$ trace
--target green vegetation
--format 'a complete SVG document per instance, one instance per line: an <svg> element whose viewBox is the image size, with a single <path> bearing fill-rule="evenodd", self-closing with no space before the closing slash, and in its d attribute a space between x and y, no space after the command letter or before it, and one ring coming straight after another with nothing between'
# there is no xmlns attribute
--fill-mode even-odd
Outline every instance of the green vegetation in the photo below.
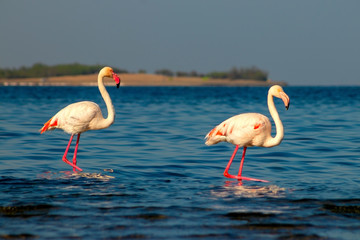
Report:
<svg viewBox="0 0 360 240"><path fill-rule="evenodd" d="M70 64L62 64L58 65L50 66L41 63L37 63L30 67L22 67L18 69L0 69L0 78L39 78L56 76L77 75L82 75L98 73L99 69L103 68L103 65L84 65L76 63ZM167 69L163 69L155 71L155 75L156 74L172 77L176 76L181 77L199 77L207 79L211 78L218 79L249 79L262 81L266 81L268 77L268 72L261 70L257 67L243 68L238 68L234 67L228 71L220 72L217 71L204 74L199 73L195 71L188 72L180 71L174 72ZM127 73L127 71L122 69L114 68L114 71L118 73ZM141 69L137 72L142 73L146 73L146 70Z"/></svg>
<svg viewBox="0 0 360 240"><path fill-rule="evenodd" d="M253 80L266 81L268 78L268 72L262 70L256 67L244 68L238 68L234 67L230 70L225 72L212 72L205 74L198 73L194 71L189 72L179 71L175 73L170 70L166 69L163 69L155 71L155 74L163 75L173 77L171 76L186 77L199 77L209 79L209 78L218 79L229 79L233 80L240 79L249 79Z"/></svg>
<svg viewBox="0 0 360 240"><path fill-rule="evenodd" d="M261 70L256 67L246 68L241 68L239 69L235 67L233 67L230 71L226 72L212 72L206 75L209 76L207 77L218 79L233 79L231 80L240 79L250 79L255 80L266 81L268 77L268 72Z"/></svg>
<svg viewBox="0 0 360 240"><path fill-rule="evenodd" d="M171 77L175 75L174 74L171 70L165 69L160 69L162 70L157 70L156 69L155 74L166 76L167 76Z"/></svg>
<svg viewBox="0 0 360 240"><path fill-rule="evenodd" d="M84 65L76 63L72 64L63 64L52 66L44 65L46 64L37 63L30 67L22 67L18 69L0 69L0 78L32 78L47 77L56 76L77 75L81 75L98 73L99 69L103 68L103 65ZM123 73L127 71L114 68L114 71L118 73Z"/></svg>

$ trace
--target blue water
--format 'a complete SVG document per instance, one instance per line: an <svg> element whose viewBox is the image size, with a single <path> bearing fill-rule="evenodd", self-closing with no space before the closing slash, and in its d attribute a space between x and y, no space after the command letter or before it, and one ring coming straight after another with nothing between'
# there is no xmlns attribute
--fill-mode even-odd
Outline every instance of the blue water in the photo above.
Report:
<svg viewBox="0 0 360 240"><path fill-rule="evenodd" d="M60 160L70 136L61 131L47 132L41 135L37 132L47 120L64 106L76 101L91 100L99 103L106 115L106 109L96 87L0 87L0 239L360 239L360 87L284 87L291 100L290 109L286 111L281 100L275 101L285 128L285 137L281 145L273 148L248 148L243 172L244 176L266 179L269 183L250 182L244 181L243 186L234 180L224 178L222 174L234 148L232 144L222 143L212 146L206 146L203 139L207 132L220 122L233 115L245 112L258 112L269 116L266 103L267 88L205 87L134 87L108 88L117 113L115 122L110 128L98 131L90 131L81 135L78 156L78 165L85 170L80 174L72 174L72 168ZM241 156L239 152L230 172L236 173Z"/></svg>

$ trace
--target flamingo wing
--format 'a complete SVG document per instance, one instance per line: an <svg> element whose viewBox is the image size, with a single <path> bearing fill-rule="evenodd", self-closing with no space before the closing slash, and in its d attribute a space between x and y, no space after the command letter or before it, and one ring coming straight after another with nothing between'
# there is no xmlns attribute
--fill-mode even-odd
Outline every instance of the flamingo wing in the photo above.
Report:
<svg viewBox="0 0 360 240"><path fill-rule="evenodd" d="M44 124L43 128L40 129L41 133L45 131L52 130L58 128L62 129L66 132L70 134L75 134L84 132L90 129L90 126L93 119L100 115L102 116L99 106L95 103L87 101L82 101L84 102L79 102L71 104L61 110L51 118L48 122Z"/></svg>
<svg viewBox="0 0 360 240"><path fill-rule="evenodd" d="M206 145L212 145L221 142L225 141L236 145L243 146L251 146L258 145L259 140L261 141L263 135L269 131L268 129L271 125L267 117L261 114L255 113L247 113L234 116L224 121L217 126L209 132L206 136Z"/></svg>

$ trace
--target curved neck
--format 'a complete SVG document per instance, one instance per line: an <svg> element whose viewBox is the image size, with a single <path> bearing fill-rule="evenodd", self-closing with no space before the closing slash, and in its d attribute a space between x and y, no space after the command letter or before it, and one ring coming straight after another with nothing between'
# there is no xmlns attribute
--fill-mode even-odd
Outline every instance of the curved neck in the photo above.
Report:
<svg viewBox="0 0 360 240"><path fill-rule="evenodd" d="M284 136L284 131L283 126L276 108L274 103L273 96L272 94L268 93L268 100L267 98L269 112L273 119L276 127L276 134L274 138L271 137L266 143L266 147L271 147L276 146L280 144Z"/></svg>
<svg viewBox="0 0 360 240"><path fill-rule="evenodd" d="M108 114L107 118L102 121L101 123L101 127L104 128L108 127L114 122L115 116L114 106L113 105L110 97L104 85L103 80L104 76L100 74L98 76L98 87L102 97L106 105Z"/></svg>

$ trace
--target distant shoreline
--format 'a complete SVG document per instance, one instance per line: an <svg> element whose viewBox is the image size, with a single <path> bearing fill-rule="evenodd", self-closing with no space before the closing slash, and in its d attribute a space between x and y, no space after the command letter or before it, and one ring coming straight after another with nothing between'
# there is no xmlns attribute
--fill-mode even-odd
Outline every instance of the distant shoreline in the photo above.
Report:
<svg viewBox="0 0 360 240"><path fill-rule="evenodd" d="M276 84L287 86L286 82L267 80L268 81L250 80L245 80L241 79L237 80L225 79L215 79L195 77L171 77L153 74L130 74L119 74L121 81L121 86L245 86L268 86ZM97 86L97 74L91 74L89 75L67 76L40 78L29 78L7 79L0 79L0 86ZM111 80L106 80L105 85L111 85Z"/></svg>

